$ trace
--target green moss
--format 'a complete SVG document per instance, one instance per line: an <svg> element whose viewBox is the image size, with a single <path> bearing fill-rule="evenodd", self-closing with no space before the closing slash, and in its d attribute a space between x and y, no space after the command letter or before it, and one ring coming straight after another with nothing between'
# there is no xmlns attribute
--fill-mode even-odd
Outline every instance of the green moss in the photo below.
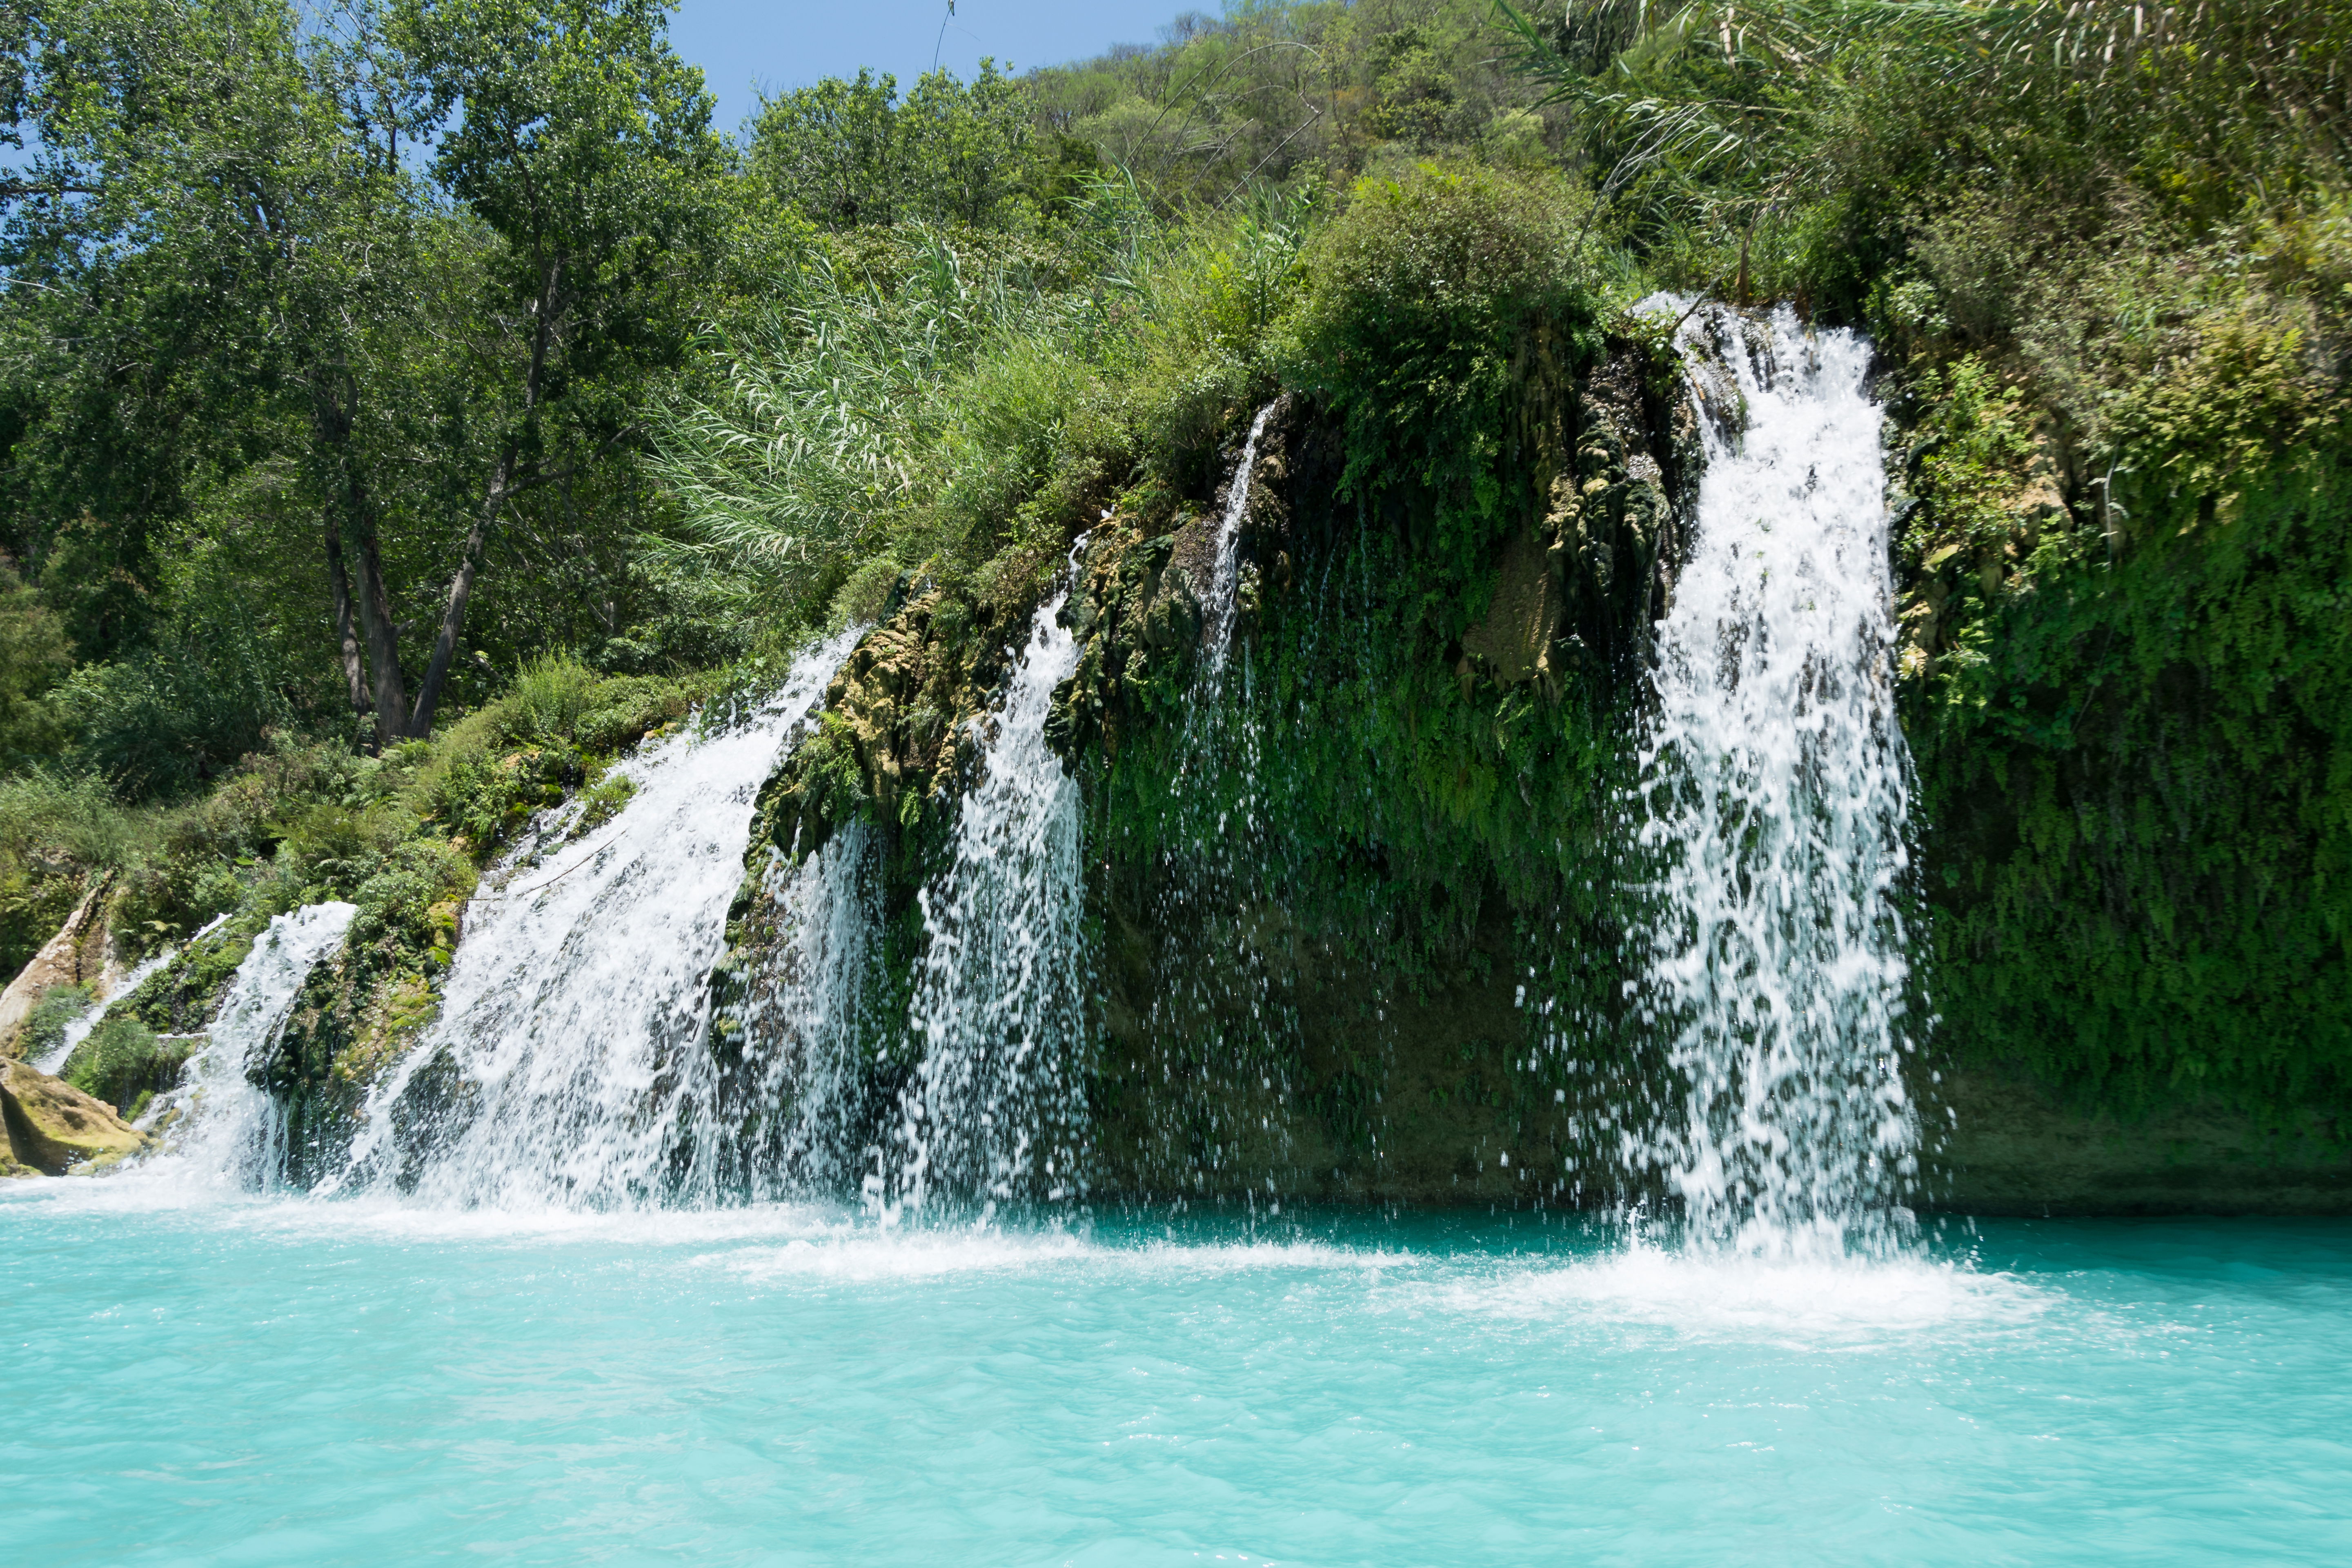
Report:
<svg viewBox="0 0 2352 1568"><path fill-rule="evenodd" d="M2151 423L2136 483L2119 483L2104 527L2096 504L2034 518L1998 501L2021 476L2013 397L1978 404L1955 382L1937 422L1962 427L1918 469L1925 494L1908 544L1922 562L1906 664L1906 720L1921 773L1935 996L1950 1048L1969 1059L2021 1064L2080 1105L2137 1117L2165 1108L2216 1103L2284 1130L2352 1109L2352 727L2345 615L2352 604L2352 511L2340 436L2291 457L2241 444L2277 410L2268 395L2200 405L2204 435Z"/></svg>

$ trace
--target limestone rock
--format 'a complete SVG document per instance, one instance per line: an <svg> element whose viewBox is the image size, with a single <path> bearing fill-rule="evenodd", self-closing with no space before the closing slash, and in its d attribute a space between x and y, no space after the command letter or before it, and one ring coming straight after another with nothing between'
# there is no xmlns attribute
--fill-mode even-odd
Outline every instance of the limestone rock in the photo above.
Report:
<svg viewBox="0 0 2352 1568"><path fill-rule="evenodd" d="M1482 661L1495 679L1505 684L1540 678L1549 691L1552 686L1549 653L1559 621L1559 595L1548 566L1547 551L1541 542L1524 535L1514 539L1503 552L1487 616L1461 638L1465 658Z"/></svg>
<svg viewBox="0 0 2352 1568"><path fill-rule="evenodd" d="M106 969L107 935L103 907L113 882L110 873L93 883L57 934L45 944L0 995L0 1058L21 1055L24 1026L43 996L58 985L87 983L100 976Z"/></svg>
<svg viewBox="0 0 2352 1568"><path fill-rule="evenodd" d="M74 1165L94 1161L110 1162L146 1147L148 1139L123 1121L113 1108L20 1061L0 1061L0 1116L4 1116L10 1153L15 1161L50 1174L61 1174Z"/></svg>

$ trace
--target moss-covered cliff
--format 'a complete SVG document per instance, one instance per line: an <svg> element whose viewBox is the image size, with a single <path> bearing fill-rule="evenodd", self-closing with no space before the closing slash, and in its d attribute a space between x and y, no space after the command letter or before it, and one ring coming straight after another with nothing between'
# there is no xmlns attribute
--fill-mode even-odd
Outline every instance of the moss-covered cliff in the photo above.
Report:
<svg viewBox="0 0 2352 1568"><path fill-rule="evenodd" d="M1100 995L1089 1080L1098 1178L1118 1193L1343 1194L1429 1200L1596 1196L1622 1190L1612 1117L1669 1090L1654 1037L1627 998L1626 934L1639 920L1626 789L1650 626L1670 594L1697 463L1696 407L1656 326L1603 315L1580 287L1525 288L1529 218L1510 190L1433 175L1368 200L1322 242L1252 469L1235 473L1250 407L1230 404L1220 459L1193 489L1150 481L1124 491L1077 550L1062 618L1081 646L1049 733L1083 785ZM1885 370L1904 721L1920 774L1919 979L1937 1018L1911 1071L1931 1135L1927 1201L2001 1209L2340 1208L2352 1192L2344 1144L2346 921L2338 910L2345 549L2335 364L2214 322L2107 416L2108 464L2021 370L1895 331ZM1035 599L919 583L845 667L814 732L764 795L754 858L803 856L849 822L866 824L880 865L874 997L921 951L915 893L935 874L986 709ZM1223 479L1246 485L1227 661L1206 647ZM887 1104L913 1051L884 1002L868 1017L869 1104ZM763 876L738 905L739 973L762 962Z"/></svg>

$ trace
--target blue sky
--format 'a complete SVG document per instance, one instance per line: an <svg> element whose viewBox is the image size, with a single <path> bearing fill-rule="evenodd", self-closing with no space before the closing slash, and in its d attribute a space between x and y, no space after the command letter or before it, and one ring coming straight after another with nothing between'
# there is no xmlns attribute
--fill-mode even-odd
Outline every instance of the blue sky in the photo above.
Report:
<svg viewBox="0 0 2352 1568"><path fill-rule="evenodd" d="M861 64L897 75L903 91L938 58L940 65L968 79L984 54L1021 69L1096 56L1116 42L1154 42L1162 27L1184 10L1218 11L1216 0L960 0L950 20L944 0L685 0L671 18L671 38L683 58L702 68L719 104L715 122L732 132L756 103L755 86L772 91L803 86L828 75L853 75Z"/></svg>

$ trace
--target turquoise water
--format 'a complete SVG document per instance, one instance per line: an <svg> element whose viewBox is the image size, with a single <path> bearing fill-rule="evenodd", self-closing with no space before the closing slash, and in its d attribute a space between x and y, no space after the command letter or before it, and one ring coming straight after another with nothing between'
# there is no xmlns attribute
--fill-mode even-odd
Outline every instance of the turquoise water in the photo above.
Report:
<svg viewBox="0 0 2352 1568"><path fill-rule="evenodd" d="M2266 1222L1990 1224L1947 1228L1908 1264L1772 1268L1690 1262L1559 1221L1339 1218L1222 1225L1102 1218L1083 1233L884 1234L821 1209L530 1219L298 1200L215 1203L106 1181L13 1184L0 1202L7 1287L8 1416L0 1432L0 1536L11 1563L471 1563L870 1564L2118 1563L2352 1563L2352 1226Z"/></svg>

